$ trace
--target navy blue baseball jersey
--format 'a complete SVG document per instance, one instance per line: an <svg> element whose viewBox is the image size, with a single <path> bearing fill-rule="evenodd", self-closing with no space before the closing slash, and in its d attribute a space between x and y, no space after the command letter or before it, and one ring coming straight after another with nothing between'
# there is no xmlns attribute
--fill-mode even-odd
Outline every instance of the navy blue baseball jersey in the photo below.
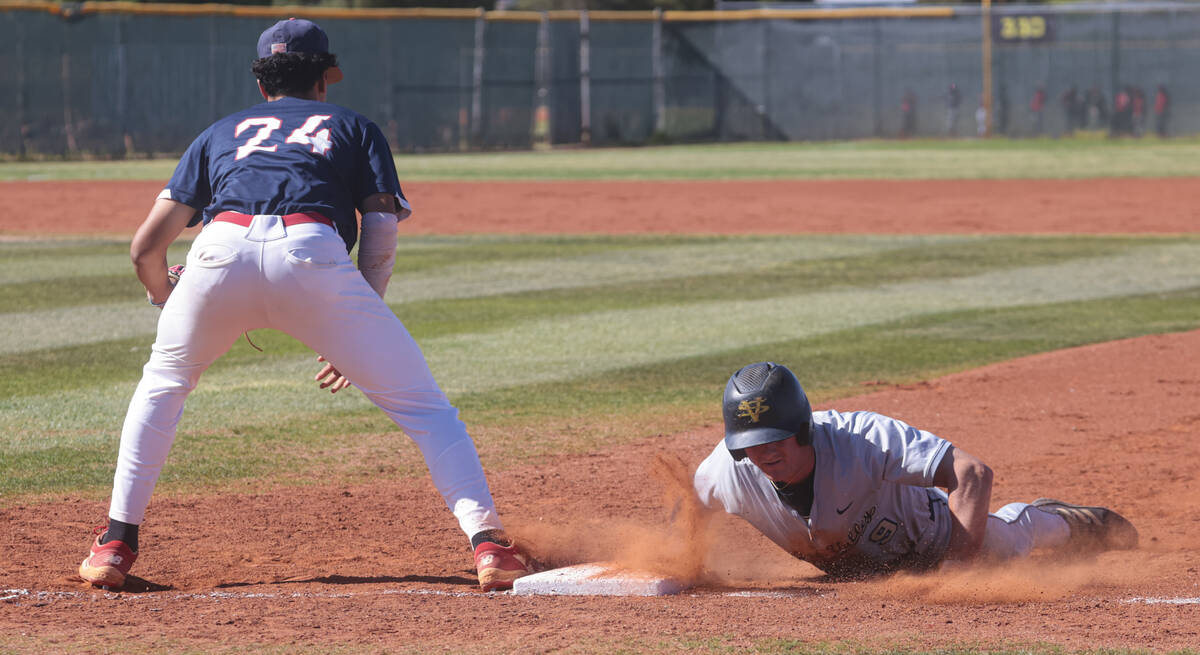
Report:
<svg viewBox="0 0 1200 655"><path fill-rule="evenodd" d="M188 226L202 221L206 224L221 212L282 215L313 211L330 219L350 251L357 239L356 207L364 198L377 193L394 194L399 205L397 216L402 219L412 213L400 187L390 149L377 125L352 110L322 102L285 96L275 101L266 102L220 119L198 136L182 157L170 181L160 196L203 210Z"/></svg>

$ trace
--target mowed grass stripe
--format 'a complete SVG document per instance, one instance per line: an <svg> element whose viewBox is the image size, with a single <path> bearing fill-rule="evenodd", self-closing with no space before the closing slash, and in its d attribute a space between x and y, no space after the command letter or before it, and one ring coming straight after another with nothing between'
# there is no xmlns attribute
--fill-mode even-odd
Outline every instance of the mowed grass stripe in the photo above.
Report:
<svg viewBox="0 0 1200 655"><path fill-rule="evenodd" d="M0 266L10 263L14 264L13 268L0 269L5 271L18 270L24 266L41 264L43 268L67 268L62 261L54 260L55 257L83 258L98 255L128 255L130 242L126 240L114 240L110 238L82 239L20 239L10 241L0 240Z"/></svg>
<svg viewBox="0 0 1200 655"><path fill-rule="evenodd" d="M701 239L694 236L657 235L650 237L597 237L498 235L442 236L428 235L408 237L402 233L397 244L398 257L396 271L401 273L433 269L453 269L462 264L527 259L555 259L570 258L627 247L655 248L693 245ZM91 241L57 241L31 240L11 243L0 242L0 285L121 274L133 276L128 241L99 240ZM168 249L168 263L183 263L197 230L189 230ZM726 237L708 237L709 242Z"/></svg>
<svg viewBox="0 0 1200 655"><path fill-rule="evenodd" d="M80 246L64 243L61 248L45 242L34 242L29 244L29 250L16 250L4 253L4 259L0 261L0 285L6 285L90 277L122 275L133 277L133 268L129 256L129 244L125 242L99 242L79 252ZM168 249L168 262L182 264L191 242L180 242Z"/></svg>
<svg viewBox="0 0 1200 655"><path fill-rule="evenodd" d="M562 288L763 268L781 262L863 255L878 251L917 246L934 246L964 241L966 237L906 236L877 237L836 236L808 238L731 237L696 243L670 243L593 240L535 242L460 240L456 243L400 242L396 277L389 288L388 302L449 298L464 298L554 288ZM134 278L127 252L69 257L42 246L37 257L18 257L0 262L0 294L4 286L121 275ZM188 243L170 249L168 262L184 262ZM0 300L0 310L5 310L14 303ZM754 253L754 259L746 257L747 250ZM554 275L545 274L553 267Z"/></svg>
<svg viewBox="0 0 1200 655"><path fill-rule="evenodd" d="M937 140L705 144L631 148L562 149L545 152L505 152L402 155L395 157L402 184L414 181L533 180L886 179L1041 179L1150 176L1154 177L1200 176L1200 144L1193 138L1121 140L1081 137L1058 139ZM167 180L178 160L169 159L96 162L11 162L0 164L0 181L49 180L60 179ZM420 194L412 194L417 211L422 210Z"/></svg>
<svg viewBox="0 0 1200 655"><path fill-rule="evenodd" d="M561 256L476 263L466 255L477 247L465 242L467 253L441 259L428 272L398 274L389 287L387 301L394 302L464 298L661 279L670 279L762 269L787 262L863 255L922 244L932 247L955 243L962 238L901 237L861 238L846 237L775 239L762 238L721 240L654 247L630 247L629 242L616 242L622 246L592 253L593 246L583 239L584 255L569 256L580 247L565 248ZM0 355L114 340L154 333L158 314L146 311L137 281L129 272L127 277L109 277L96 281L86 278L72 283L68 279L59 294L49 280L0 286L0 338ZM87 316L87 330L79 329L76 319ZM519 251L520 243L509 243L505 252ZM176 252L176 261L183 261L183 252Z"/></svg>
<svg viewBox="0 0 1200 655"><path fill-rule="evenodd" d="M452 154L397 157L397 164L403 178L414 180L594 180L847 179L1044 179L1147 176L1164 177L1200 175L1196 143L1180 141L1107 142L1077 139L997 141L918 141L904 142L864 141L817 143L756 143L688 145L626 149L603 149L571 151Z"/></svg>
<svg viewBox="0 0 1200 655"><path fill-rule="evenodd" d="M143 300L108 304L70 306L40 311L0 314L0 355L6 355L69 346L98 343L154 333L160 313L154 310Z"/></svg>
<svg viewBox="0 0 1200 655"><path fill-rule="evenodd" d="M495 332L468 333L428 340L424 346L434 373L449 392L463 393L531 383L568 379L656 361L667 361L939 312L1057 303L1200 287L1200 243L1138 248L1125 255L1069 261L1062 264L1001 270L962 278L924 280L743 301L707 302L575 315L514 326Z"/></svg>
<svg viewBox="0 0 1200 655"><path fill-rule="evenodd" d="M1123 255L1074 260L1060 264L1015 268L956 278L912 281L742 301L703 302L537 319L496 330L431 338L422 344L436 377L450 394L483 393L507 387L580 379L620 369L738 350L919 316L958 311L1059 303L1200 288L1200 243L1140 247ZM193 427L211 430L235 423L281 420L310 408L314 392L310 379L315 367L311 354L263 359L251 364L211 371L189 405L196 411ZM19 450L39 445L33 434L43 416L55 417L44 429L63 434L103 430L123 411L123 393L78 390L43 396L31 396L0 401L0 429L10 435L6 443ZM342 409L365 407L367 402L355 393L334 401Z"/></svg>
<svg viewBox="0 0 1200 655"><path fill-rule="evenodd" d="M422 342L434 337L491 330L540 318L555 318L576 313L630 309L709 301L761 299L809 292L873 286L880 283L968 276L988 271L1040 265L1088 257L1117 256L1137 246L1169 243L1161 238L988 237L936 242L856 256L814 260L774 261L741 244L738 256L748 263L742 270L705 275L637 281L575 289L557 289L484 298L446 299L407 303L396 308L410 330Z"/></svg>
<svg viewBox="0 0 1200 655"><path fill-rule="evenodd" d="M680 408L699 404L706 421L719 420L719 397L729 374L751 361L773 360L793 365L815 403L860 391L863 381L902 382L961 370L1019 356L1083 344L1200 327L1200 287L1174 292L1051 304L967 310L920 315L893 321L712 353L676 360L620 369L567 382L551 382L455 396L464 413L487 425L519 424L537 413L578 425L589 415L600 414L593 424L603 425L606 417L643 411L666 417ZM530 399L547 399L536 412L529 411Z"/></svg>
<svg viewBox="0 0 1200 655"><path fill-rule="evenodd" d="M454 396L490 470L561 453L586 452L719 418L719 393L730 372L750 361L769 359L785 362L799 371L816 402L859 388L863 380L905 381L1037 352L1097 341L1200 327L1200 289L1180 292L1059 304L933 314L674 361L616 370L581 379ZM237 414L214 415L213 405L190 403L159 489L166 493L207 488L231 479L295 483L298 475L317 472L326 480L424 475L425 470L418 450L375 409L345 410L327 392L308 391L309 407L294 414L255 411L248 403L264 402L262 398L231 398ZM40 448L0 456L0 507L35 493L76 490L99 496L109 491L122 408L107 418L112 424L92 435L44 434ZM53 445L68 440L84 445L67 447Z"/></svg>
<svg viewBox="0 0 1200 655"><path fill-rule="evenodd" d="M744 300L807 292L872 286L886 280L894 282L970 275L1018 266L1033 266L1079 258L1114 256L1137 246L1167 243L1163 238L984 237L940 243L921 241L910 247L831 259L773 262L755 250L756 240L734 241L726 245L751 264L736 272L500 295L483 298L435 299L393 305L419 343L451 334L496 330L545 318L559 318L574 313L633 309L701 301ZM147 356L151 338L149 332L124 339L0 355L0 399L111 384L133 385ZM256 364L264 358L310 354L307 348L279 331L260 330L253 333L253 341L267 351L262 355L240 340L218 363L218 367ZM490 239L456 238L450 244L436 237L438 253L455 244L494 265L513 260L511 248L493 248ZM596 253L595 241L613 245L607 238L585 237L563 242L560 251L578 253ZM820 245L822 237L805 237L795 242L797 251ZM149 307L140 304L131 310L147 318L156 315ZM632 243L677 243L670 240L638 237ZM690 238L681 244L711 244L713 239ZM551 264L541 278L557 279L557 269ZM72 317L71 324L86 332L81 321ZM531 282L544 285L536 276ZM68 297L74 290L61 292Z"/></svg>
<svg viewBox="0 0 1200 655"><path fill-rule="evenodd" d="M29 313L39 311L49 311L60 308L108 303L129 303L131 299L144 297L144 288L135 276L126 272L52 280L43 280L11 284L0 284L0 316L12 312Z"/></svg>
<svg viewBox="0 0 1200 655"><path fill-rule="evenodd" d="M675 246L625 248L581 256L525 259L495 263L453 261L442 267L413 274L395 276L389 286L386 298L389 303L465 298L622 284L724 274L751 274L792 262L863 256L918 246L937 248L966 241L966 237L936 237L898 236L880 237L834 236L815 238L737 238Z"/></svg>
<svg viewBox="0 0 1200 655"><path fill-rule="evenodd" d="M564 314L620 307L693 301L697 298L764 297L807 288L875 283L879 279L902 279L956 275L986 267L1008 267L1092 255L1117 254L1137 244L1161 242L1136 238L998 238L915 236L795 236L669 239L628 237L622 239L579 237L568 240L533 239L532 248L519 240L500 243L463 239L447 252L444 241L434 249L446 255L432 260L421 254L421 269L402 255L391 283L387 299L393 303L426 303L399 310L414 335L422 332L425 318L437 324L436 331L475 331L545 313ZM131 272L124 277L64 279L59 289L51 280L0 286L0 356L153 334L158 315L142 303L143 294ZM87 316L88 329L78 329L81 316ZM524 251L556 256L531 256Z"/></svg>
<svg viewBox="0 0 1200 655"><path fill-rule="evenodd" d="M312 378L319 368L315 355L260 358L252 363L229 367L216 367L205 374L201 383L188 399L185 426L190 429L221 430L237 426L278 425L297 417L312 414L316 405L320 412L340 412L366 409L371 406L364 396L356 391L333 394L318 389ZM12 431L0 440L0 453L8 454L40 450L50 445L77 448L106 443L118 431L136 382L125 383L0 400L0 425Z"/></svg>

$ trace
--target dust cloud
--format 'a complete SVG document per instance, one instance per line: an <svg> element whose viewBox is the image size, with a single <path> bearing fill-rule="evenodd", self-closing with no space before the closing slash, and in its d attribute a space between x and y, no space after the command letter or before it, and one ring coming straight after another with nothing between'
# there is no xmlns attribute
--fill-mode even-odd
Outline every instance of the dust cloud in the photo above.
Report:
<svg viewBox="0 0 1200 655"><path fill-rule="evenodd" d="M913 600L936 604L961 605L1051 601L1066 598L1088 590L1133 584L1146 575L1146 561L1127 554L1109 553L1099 559L1066 560L1047 556L999 563L971 565L948 563L937 570L920 574L903 572L856 586L853 592L868 597Z"/></svg>
<svg viewBox="0 0 1200 655"><path fill-rule="evenodd" d="M618 571L643 571L677 579L692 584L706 580L705 562L714 540L709 526L712 515L700 502L692 488L690 471L679 457L658 454L650 465L649 480L658 484L656 517L640 520L616 517L562 517L553 524L511 522L510 532L543 565L549 568L589 562L601 562Z"/></svg>
<svg viewBox="0 0 1200 655"><path fill-rule="evenodd" d="M931 572L897 574L850 584L835 584L817 569L790 556L740 520L704 507L692 488L692 471L677 457L658 453L650 464L646 481L658 485L647 509L645 501L632 501L638 517L571 517L568 512L552 523L513 523L510 531L546 569L599 561L616 571L644 572L675 579L689 585L744 589L827 588L855 597L906 600L953 605L1050 601L1062 599L1088 590L1135 584L1147 576L1170 575L1152 550L1105 553L1092 558L1068 560L1044 554L1016 562L965 565L951 562Z"/></svg>
<svg viewBox="0 0 1200 655"><path fill-rule="evenodd" d="M728 515L707 509L693 490L691 470L679 457L658 453L649 465L647 482L657 485L653 499L653 516L642 518L560 516L553 524L510 521L509 531L546 568L600 561L614 571L644 572L675 579L690 585L761 587L795 579L798 573L815 571L772 545L746 525L731 526ZM743 528L743 535L730 534L730 527ZM743 538L748 536L753 543L747 544Z"/></svg>

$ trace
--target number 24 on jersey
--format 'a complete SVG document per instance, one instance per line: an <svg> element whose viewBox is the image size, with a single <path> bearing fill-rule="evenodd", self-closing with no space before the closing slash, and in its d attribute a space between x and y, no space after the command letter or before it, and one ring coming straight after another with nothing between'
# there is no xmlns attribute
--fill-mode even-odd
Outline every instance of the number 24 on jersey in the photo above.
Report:
<svg viewBox="0 0 1200 655"><path fill-rule="evenodd" d="M267 146L261 145L282 125L280 119L273 117L246 118L236 126L234 136L239 137L250 128L257 126L257 130L246 143L238 147L235 159L239 160L255 152L277 152L278 144ZM308 117L304 124L292 132L284 142L290 144L299 144L310 147L313 154L325 155L332 147L329 128L317 130L324 121L329 119L331 115L313 115Z"/></svg>

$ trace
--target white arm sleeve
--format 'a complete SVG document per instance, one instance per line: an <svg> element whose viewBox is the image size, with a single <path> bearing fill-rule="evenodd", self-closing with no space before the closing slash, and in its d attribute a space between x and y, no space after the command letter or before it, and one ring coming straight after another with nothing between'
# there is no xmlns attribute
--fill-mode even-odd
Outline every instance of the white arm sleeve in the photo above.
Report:
<svg viewBox="0 0 1200 655"><path fill-rule="evenodd" d="M358 266L361 273L368 283L382 299L385 294L395 261L398 235L398 219L394 213L368 212L362 216L360 240L358 254Z"/></svg>

